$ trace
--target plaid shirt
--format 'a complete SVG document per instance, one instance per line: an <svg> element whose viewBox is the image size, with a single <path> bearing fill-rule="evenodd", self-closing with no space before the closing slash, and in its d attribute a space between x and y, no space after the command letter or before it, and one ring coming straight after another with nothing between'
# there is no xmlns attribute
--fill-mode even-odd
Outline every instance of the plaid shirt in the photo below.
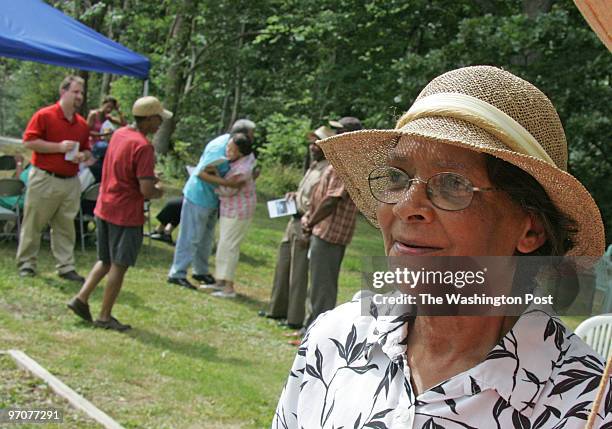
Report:
<svg viewBox="0 0 612 429"><path fill-rule="evenodd" d="M256 198L255 183L252 174L253 169L256 163L255 156L252 154L242 157L230 164L230 169L224 177L225 179L236 178L240 180L246 180L246 183L239 189L224 186L220 186L214 191L219 195L220 205L220 216L228 218L236 218L244 220L253 217L256 203Z"/></svg>
<svg viewBox="0 0 612 429"><path fill-rule="evenodd" d="M357 208L346 191L343 183L336 173L332 165L329 165L324 171L319 182L312 192L309 209L305 216L310 217L326 198L337 197L340 199L333 212L314 226L312 234L328 242L343 245L348 245L352 238L355 228L356 222Z"/></svg>

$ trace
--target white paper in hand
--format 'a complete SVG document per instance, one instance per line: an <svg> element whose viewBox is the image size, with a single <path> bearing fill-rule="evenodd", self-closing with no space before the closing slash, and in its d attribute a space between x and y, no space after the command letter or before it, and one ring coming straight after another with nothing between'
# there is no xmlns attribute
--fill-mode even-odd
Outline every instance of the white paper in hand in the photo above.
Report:
<svg viewBox="0 0 612 429"><path fill-rule="evenodd" d="M296 205L294 199L286 199L282 198L284 199L279 199L268 201L267 204L268 209L270 218L274 218L284 216L292 215L297 213Z"/></svg>
<svg viewBox="0 0 612 429"><path fill-rule="evenodd" d="M68 161L73 161L76 157L79 151L79 142L76 142L75 146L72 149L65 153L65 160Z"/></svg>

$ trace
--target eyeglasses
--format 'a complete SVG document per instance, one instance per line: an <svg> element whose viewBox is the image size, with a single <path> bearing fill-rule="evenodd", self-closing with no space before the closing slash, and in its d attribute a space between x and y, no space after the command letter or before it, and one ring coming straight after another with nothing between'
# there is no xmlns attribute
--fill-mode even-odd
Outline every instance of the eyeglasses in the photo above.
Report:
<svg viewBox="0 0 612 429"><path fill-rule="evenodd" d="M471 203L475 192L496 190L496 188L476 188L468 178L457 173L445 172L438 173L425 180L418 178L411 178L406 172L394 167L384 166L375 168L368 176L369 187L372 195L377 201L388 204L395 204L399 202L404 194L411 186L413 182L425 183L427 197L435 207L448 211L455 211L467 208Z"/></svg>

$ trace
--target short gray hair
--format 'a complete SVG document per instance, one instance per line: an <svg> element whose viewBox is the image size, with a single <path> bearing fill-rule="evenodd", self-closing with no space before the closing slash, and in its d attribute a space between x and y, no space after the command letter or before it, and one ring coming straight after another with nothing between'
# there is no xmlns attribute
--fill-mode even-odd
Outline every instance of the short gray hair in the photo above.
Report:
<svg viewBox="0 0 612 429"><path fill-rule="evenodd" d="M247 135L249 134L249 131L253 130L256 128L256 124L252 121L247 119L240 119L236 121L235 121L231 128L230 133L233 134L241 133Z"/></svg>

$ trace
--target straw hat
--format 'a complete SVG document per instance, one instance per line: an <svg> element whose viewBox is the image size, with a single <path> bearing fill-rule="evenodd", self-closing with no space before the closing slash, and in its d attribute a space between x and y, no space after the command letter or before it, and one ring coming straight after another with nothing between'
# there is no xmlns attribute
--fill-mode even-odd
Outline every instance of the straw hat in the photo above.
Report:
<svg viewBox="0 0 612 429"><path fill-rule="evenodd" d="M146 96L138 99L135 102L132 109L132 113L134 116L145 117L157 115L161 116L164 121L173 117L173 113L163 108L162 104L156 97L150 96Z"/></svg>
<svg viewBox="0 0 612 429"><path fill-rule="evenodd" d="M411 108L398 120L395 130L365 130L342 134L323 140L319 144L343 181L354 202L371 223L377 227L376 210L378 203L371 195L368 184L368 175L375 166L384 165L391 150L403 135L419 137L492 155L519 167L531 175L542 185L557 208L576 221L578 231L574 237L575 247L567 253L573 256L602 256L605 247L604 230L600 213L592 197L580 182L567 172L567 142L558 114L546 96L533 85L505 71L489 66L475 66L450 71L434 79L424 88Z"/></svg>

